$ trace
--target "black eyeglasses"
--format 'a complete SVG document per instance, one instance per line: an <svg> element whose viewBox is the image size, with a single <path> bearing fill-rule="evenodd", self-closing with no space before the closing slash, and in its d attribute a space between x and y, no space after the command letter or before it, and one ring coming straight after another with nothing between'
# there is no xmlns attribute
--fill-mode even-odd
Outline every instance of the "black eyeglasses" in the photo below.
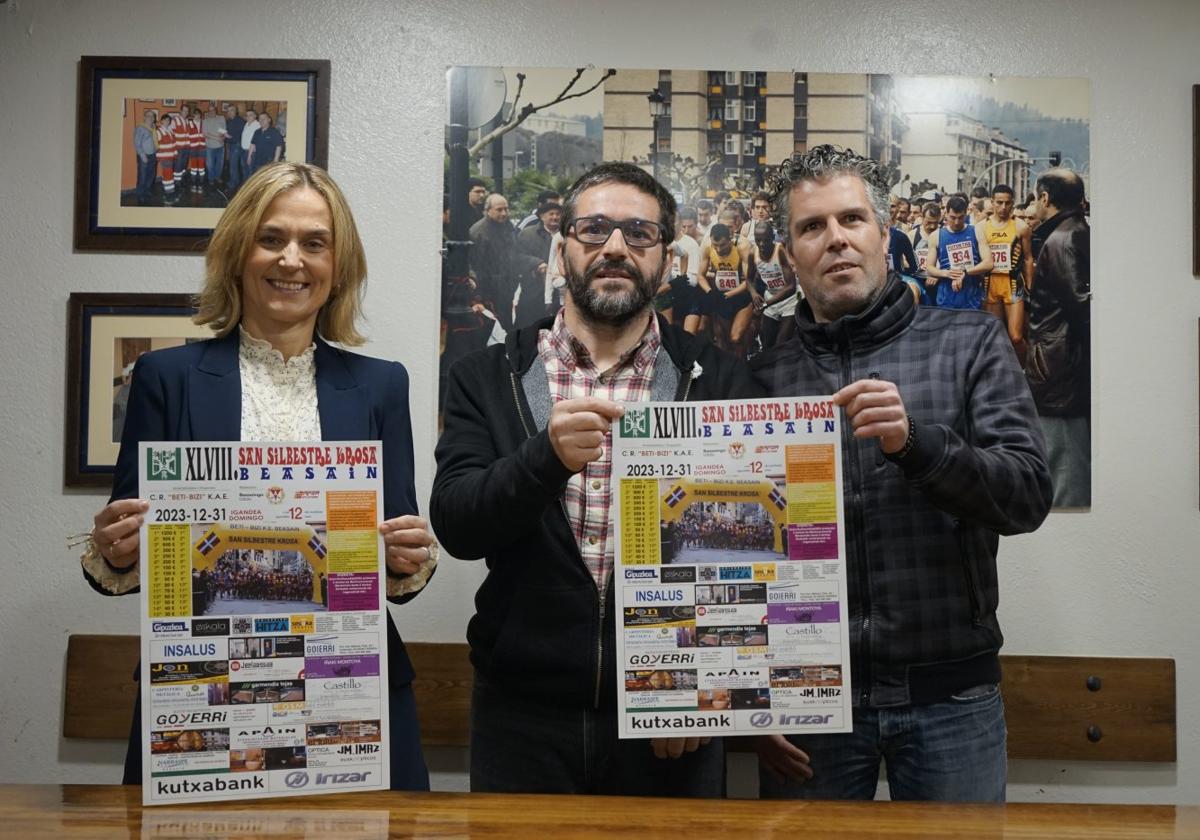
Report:
<svg viewBox="0 0 1200 840"><path fill-rule="evenodd" d="M620 229L627 244L637 248L647 248L655 245L662 239L663 227L657 223L638 218L616 221L601 215L578 217L571 222L571 227L577 240L584 244L595 245L603 245L608 241L615 229Z"/></svg>

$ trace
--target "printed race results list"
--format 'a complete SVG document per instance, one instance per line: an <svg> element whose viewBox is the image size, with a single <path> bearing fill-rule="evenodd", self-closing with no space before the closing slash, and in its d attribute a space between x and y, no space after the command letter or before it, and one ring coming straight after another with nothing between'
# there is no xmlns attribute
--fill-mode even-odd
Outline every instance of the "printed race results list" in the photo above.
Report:
<svg viewBox="0 0 1200 840"><path fill-rule="evenodd" d="M338 791L387 789L389 782L386 624L383 552L378 528L382 511L382 444L376 443L142 443L139 452L140 496L151 501L141 533L143 800L145 804L299 795Z"/></svg>
<svg viewBox="0 0 1200 840"><path fill-rule="evenodd" d="M846 599L839 413L827 396L766 400L631 404L613 430L613 480L617 493L614 524L618 684L621 738L850 731L852 725Z"/></svg>

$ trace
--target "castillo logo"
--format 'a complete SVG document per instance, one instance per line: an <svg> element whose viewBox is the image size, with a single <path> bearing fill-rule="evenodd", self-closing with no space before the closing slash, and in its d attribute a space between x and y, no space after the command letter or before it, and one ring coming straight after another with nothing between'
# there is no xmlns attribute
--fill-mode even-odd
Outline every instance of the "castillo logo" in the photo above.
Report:
<svg viewBox="0 0 1200 840"><path fill-rule="evenodd" d="M728 451L731 458L738 459L744 458L745 453L745 445L741 442L736 441L729 444Z"/></svg>
<svg viewBox="0 0 1200 840"><path fill-rule="evenodd" d="M266 495L267 501L273 504L279 504L284 501L285 495L283 488L278 486L272 486L266 489Z"/></svg>

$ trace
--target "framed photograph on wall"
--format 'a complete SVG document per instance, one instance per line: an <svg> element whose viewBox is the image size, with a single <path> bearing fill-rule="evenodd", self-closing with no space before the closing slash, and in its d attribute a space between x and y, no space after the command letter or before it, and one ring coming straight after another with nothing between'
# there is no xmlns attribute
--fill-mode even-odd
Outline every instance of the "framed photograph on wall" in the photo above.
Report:
<svg viewBox="0 0 1200 840"><path fill-rule="evenodd" d="M328 166L329 60L301 60L82 56L79 67L76 144L74 245L77 250L199 252L229 199L256 168L279 158Z"/></svg>
<svg viewBox="0 0 1200 840"><path fill-rule="evenodd" d="M1192 89L1193 97L1193 275L1200 275L1200 85L1193 85Z"/></svg>
<svg viewBox="0 0 1200 840"><path fill-rule="evenodd" d="M122 433L133 366L142 353L213 337L210 328L193 324L190 294L100 293L72 293L68 305L68 342L64 484L69 487L109 487Z"/></svg>

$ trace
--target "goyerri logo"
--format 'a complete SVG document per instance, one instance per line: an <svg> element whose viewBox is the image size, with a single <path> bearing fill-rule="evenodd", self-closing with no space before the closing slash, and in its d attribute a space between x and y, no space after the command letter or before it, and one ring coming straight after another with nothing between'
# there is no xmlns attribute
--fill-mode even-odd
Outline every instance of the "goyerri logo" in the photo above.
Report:
<svg viewBox="0 0 1200 840"><path fill-rule="evenodd" d="M181 448L163 450L151 449L147 465L147 480L162 480L177 481L181 479L182 473Z"/></svg>
<svg viewBox="0 0 1200 840"><path fill-rule="evenodd" d="M650 409L627 409L626 413L622 416L620 429L622 437L631 438L646 438L650 436Z"/></svg>

